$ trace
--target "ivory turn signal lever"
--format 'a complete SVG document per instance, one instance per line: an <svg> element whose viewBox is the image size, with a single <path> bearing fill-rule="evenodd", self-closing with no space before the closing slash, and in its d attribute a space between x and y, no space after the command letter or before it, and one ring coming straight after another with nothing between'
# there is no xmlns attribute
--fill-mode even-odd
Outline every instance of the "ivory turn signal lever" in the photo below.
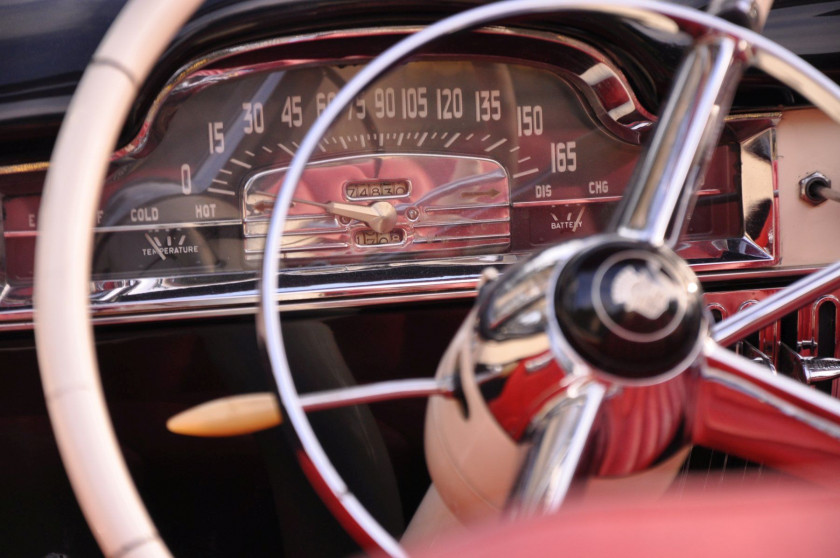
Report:
<svg viewBox="0 0 840 558"><path fill-rule="evenodd" d="M170 418L167 422L167 429L173 433L201 437L225 437L249 434L279 425L282 419L276 395L269 392L230 396L206 402L186 410Z"/></svg>
<svg viewBox="0 0 840 558"><path fill-rule="evenodd" d="M269 392L226 397L204 403L173 416L166 424L170 432L187 435L210 437L221 437L248 434L278 425L283 422L276 394ZM452 396L455 391L456 382L453 377L439 378L425 378L399 379L301 394L299 398L300 407L306 412L381 401L437 395L442 396Z"/></svg>

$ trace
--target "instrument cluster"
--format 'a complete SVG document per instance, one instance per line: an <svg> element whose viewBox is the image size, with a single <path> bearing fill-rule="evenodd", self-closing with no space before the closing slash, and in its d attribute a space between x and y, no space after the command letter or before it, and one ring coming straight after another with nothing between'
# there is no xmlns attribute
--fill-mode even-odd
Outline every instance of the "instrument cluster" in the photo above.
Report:
<svg viewBox="0 0 840 558"><path fill-rule="evenodd" d="M444 45L406 61L355 99L326 134L295 192L281 252L285 268L304 269L319 266L437 263L502 254L523 254L537 247L603 231L623 194L654 118L637 100L627 79L608 57L582 42L554 35L493 29L473 33L462 43ZM346 49L361 42L350 33L337 33L231 49L185 67L160 94L136 139L113 156L95 225L93 276L99 283L132 279L252 274L259 268L272 207L286 170L308 128L370 56L363 49L348 55ZM696 265L716 268L772 264L775 260L775 218L772 187L773 117L731 118L686 231L681 253ZM3 199L6 278L11 285L27 285L31 280L39 192L5 186ZM322 56L299 57L307 45L318 45ZM405 32L391 31L389 41Z"/></svg>

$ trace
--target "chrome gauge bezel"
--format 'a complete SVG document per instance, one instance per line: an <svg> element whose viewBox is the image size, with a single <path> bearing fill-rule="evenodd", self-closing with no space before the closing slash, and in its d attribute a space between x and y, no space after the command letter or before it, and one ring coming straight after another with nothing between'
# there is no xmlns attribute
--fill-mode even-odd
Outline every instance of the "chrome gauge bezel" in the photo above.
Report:
<svg viewBox="0 0 840 558"><path fill-rule="evenodd" d="M473 297L484 266L504 267L519 260L524 253L510 253L369 264L350 264L320 269L294 268L281 272L290 278L277 294L277 303L288 309L332 308L386 303ZM251 314L257 300L256 271L97 281L91 283L91 307L98 321L108 322ZM640 135L654 118L641 106L621 71L605 56L587 44L553 33L498 27L475 31L522 41L544 41L579 54L592 71L573 74L559 66L548 68L564 76L591 105L595 116L609 132L629 143L640 143ZM694 251L708 256L708 260L694 267L699 271L718 271L770 266L778 262L778 231L774 175L775 141L774 130L779 114L734 117L751 122L749 137L741 138L742 154L753 157L752 176L742 176L743 187L751 187L750 199L769 200L773 208L768 216L765 231L770 233L760 243L746 234L741 238L726 239L725 246L695 244ZM187 63L172 76L153 103L136 138L114 153L112 162L144 150L149 132L165 100L199 72L236 56L289 45L334 39L359 40L375 36L403 36L419 28L407 26L375 29L361 29L294 36L247 44L217 51ZM27 329L31 327L31 287L10 285L5 279L0 297L0 329ZM258 67L285 68L335 61L335 57L309 60L279 60L262 64ZM43 172L48 163L0 167L0 176ZM512 55L506 59L533 65L527 58ZM610 82L609 87L592 87L599 82Z"/></svg>

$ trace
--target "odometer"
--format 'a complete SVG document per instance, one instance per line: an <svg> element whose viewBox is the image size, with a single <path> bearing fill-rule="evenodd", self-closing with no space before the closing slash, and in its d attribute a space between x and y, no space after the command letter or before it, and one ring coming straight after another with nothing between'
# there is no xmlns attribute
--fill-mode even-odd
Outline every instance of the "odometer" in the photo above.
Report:
<svg viewBox="0 0 840 558"><path fill-rule="evenodd" d="M350 201L359 201L383 199L402 198L406 197L410 194L411 188L411 183L407 180L365 180L363 181L352 181L344 184L344 197Z"/></svg>

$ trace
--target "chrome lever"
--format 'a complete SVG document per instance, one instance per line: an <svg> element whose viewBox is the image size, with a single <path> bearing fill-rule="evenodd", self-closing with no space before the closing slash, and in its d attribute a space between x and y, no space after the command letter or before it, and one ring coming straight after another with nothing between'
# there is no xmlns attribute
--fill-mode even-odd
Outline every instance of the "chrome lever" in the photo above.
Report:
<svg viewBox="0 0 840 558"><path fill-rule="evenodd" d="M777 374L777 370L771 358L766 354L758 349L747 341L741 341L736 344L735 353L741 355L759 364L761 364L768 368L773 374Z"/></svg>
<svg viewBox="0 0 840 558"><path fill-rule="evenodd" d="M821 382L840 378L840 359L823 357L803 357L784 343L780 343L779 360L779 370L784 374L810 385Z"/></svg>

